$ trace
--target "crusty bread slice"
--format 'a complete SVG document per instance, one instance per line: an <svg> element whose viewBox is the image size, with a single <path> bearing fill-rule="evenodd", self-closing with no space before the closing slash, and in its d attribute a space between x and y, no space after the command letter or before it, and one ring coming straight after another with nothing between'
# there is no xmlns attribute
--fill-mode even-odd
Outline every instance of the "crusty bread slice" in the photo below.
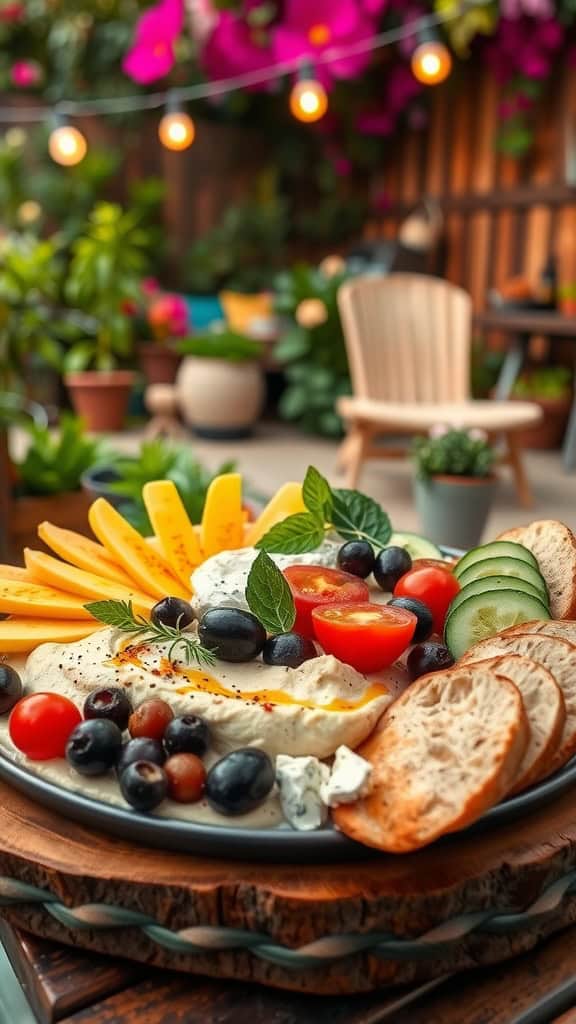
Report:
<svg viewBox="0 0 576 1024"><path fill-rule="evenodd" d="M445 833L464 828L505 795L513 784L529 740L529 726L519 690L508 679L481 665L471 665L424 676L412 685L386 712L377 731L359 748L358 753L373 765L374 786L370 795L352 804L344 804L333 810L335 824L349 836L367 845L395 853L411 851L426 845Z"/></svg>
<svg viewBox="0 0 576 1024"><path fill-rule="evenodd" d="M538 561L539 567L548 587L552 617L556 619L567 619L576 618L576 538L570 529L563 523L553 520L538 520L525 527L519 527L506 531L498 536L497 540L515 542L523 545L530 550Z"/></svg>
<svg viewBox="0 0 576 1024"><path fill-rule="evenodd" d="M510 679L519 688L530 727L530 739L509 795L515 794L529 787L538 779L547 774L549 766L555 758L566 719L565 701L561 690L551 673L542 664L522 655L511 654L490 659L482 664L490 667L498 674Z"/></svg>
<svg viewBox="0 0 576 1024"><path fill-rule="evenodd" d="M576 645L560 638L531 633L511 635L501 634L482 641L469 650L461 660L461 664L468 665L493 657L509 654L521 654L538 662L548 669L552 674L563 693L565 703L566 717L556 754L549 765L546 774L551 774L564 764L576 751Z"/></svg>
<svg viewBox="0 0 576 1024"><path fill-rule="evenodd" d="M504 630L501 635L506 636L514 636L520 634L538 634L555 637L567 640L572 643L576 644L576 621L572 620L537 620L521 623Z"/></svg>

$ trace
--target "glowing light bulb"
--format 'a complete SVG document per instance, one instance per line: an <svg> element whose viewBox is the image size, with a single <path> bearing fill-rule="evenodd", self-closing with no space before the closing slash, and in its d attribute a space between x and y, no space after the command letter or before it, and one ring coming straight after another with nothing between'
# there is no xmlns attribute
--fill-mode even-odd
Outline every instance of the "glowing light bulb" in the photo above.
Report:
<svg viewBox="0 0 576 1024"><path fill-rule="evenodd" d="M450 73L452 66L452 59L448 48L440 41L424 41L413 52L411 60L411 68L416 79L422 83L428 85L438 84L446 79Z"/></svg>
<svg viewBox="0 0 576 1024"><path fill-rule="evenodd" d="M320 120L326 112L328 107L328 98L325 90L321 83L314 79L304 79L295 83L291 91L289 100L291 113L296 119L306 123L310 123Z"/></svg>
<svg viewBox="0 0 576 1024"><path fill-rule="evenodd" d="M85 137L76 127L69 125L61 125L53 129L50 135L48 145L50 155L55 162L64 166L75 166L83 160L87 152L87 143Z"/></svg>
<svg viewBox="0 0 576 1024"><path fill-rule="evenodd" d="M193 143L196 131L193 120L185 113L181 111L172 111L167 113L161 118L158 129L159 138L163 146L173 151L182 151L186 149Z"/></svg>

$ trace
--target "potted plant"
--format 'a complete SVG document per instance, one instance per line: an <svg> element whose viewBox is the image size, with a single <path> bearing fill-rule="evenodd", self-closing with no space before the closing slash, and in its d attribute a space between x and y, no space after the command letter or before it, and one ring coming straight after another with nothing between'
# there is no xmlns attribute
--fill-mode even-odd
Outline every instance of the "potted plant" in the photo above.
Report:
<svg viewBox="0 0 576 1024"><path fill-rule="evenodd" d="M133 344L133 320L129 304L137 301L140 278L147 265L148 232L140 226L138 214L123 211L117 204L98 203L90 215L86 231L73 245L65 292L68 303L85 317L85 335L70 347L64 358L65 381L75 410L82 415L91 431L116 431L122 428L135 378L135 372L127 367Z"/></svg>
<svg viewBox="0 0 576 1024"><path fill-rule="evenodd" d="M461 430L438 426L426 437L418 437L414 443L414 456L416 465L415 490L415 502L423 533L435 543L467 548L477 545L484 529L495 491L496 479L493 470L496 454L482 430Z"/></svg>
<svg viewBox="0 0 576 1024"><path fill-rule="evenodd" d="M229 330L195 336L180 342L179 349L184 358L176 379L176 385L179 404L183 417L199 436L214 439L233 439L248 436L261 413L265 396L265 390L261 344L245 336Z"/></svg>
<svg viewBox="0 0 576 1024"><path fill-rule="evenodd" d="M38 421L24 424L30 441L21 460L12 459L12 478L11 540L14 549L19 551L25 544L39 544L35 528L45 519L56 522L61 526L83 532L87 530L87 512L91 500L82 487L82 476L87 469L105 458L106 450L101 441L88 436L81 420L71 414L62 414L58 430L54 431Z"/></svg>
<svg viewBox="0 0 576 1024"><path fill-rule="evenodd" d="M511 398L533 402L542 408L543 416L537 425L519 433L519 443L528 448L543 449L555 449L561 446L572 406L572 374L569 368L564 366L551 366L531 370L521 376L516 383Z"/></svg>
<svg viewBox="0 0 576 1024"><path fill-rule="evenodd" d="M163 383L173 384L182 358L176 347L176 340L189 335L191 328L188 305L182 296L175 294L162 292L154 280L148 279L141 284L145 300L142 320L152 340L139 343L138 349L139 362L148 384Z"/></svg>
<svg viewBox="0 0 576 1024"><path fill-rule="evenodd" d="M116 458L111 462L87 469L82 478L83 486L90 500L103 496L121 510L134 526L147 536L153 533L142 497L142 491L145 484L154 480L167 479L176 484L191 521L195 523L200 522L207 489L214 476L235 470L235 463L229 461L224 463L213 474L197 460L189 445L179 445L157 438L143 443L138 455Z"/></svg>

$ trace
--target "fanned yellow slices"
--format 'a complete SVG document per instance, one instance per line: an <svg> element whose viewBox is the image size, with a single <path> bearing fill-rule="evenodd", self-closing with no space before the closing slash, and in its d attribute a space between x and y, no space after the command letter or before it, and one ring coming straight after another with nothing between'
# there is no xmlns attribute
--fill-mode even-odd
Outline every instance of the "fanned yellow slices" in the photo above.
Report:
<svg viewBox="0 0 576 1024"><path fill-rule="evenodd" d="M91 620L92 616L84 607L85 599L50 587L25 581L10 580L0 578L0 612L4 613L53 619L81 620L86 619Z"/></svg>
<svg viewBox="0 0 576 1024"><path fill-rule="evenodd" d="M6 564L0 564L0 578L4 580L31 581L31 577L27 569L23 567Z"/></svg>
<svg viewBox="0 0 576 1024"><path fill-rule="evenodd" d="M91 506L89 512L89 520L91 528L98 539L138 584L141 588L159 598L167 596L177 596L187 600L190 595L190 589L182 585L171 570L169 565L124 518L109 502L99 497Z"/></svg>
<svg viewBox="0 0 576 1024"><path fill-rule="evenodd" d="M86 621L71 621L43 618L23 617L0 620L0 654L8 654L18 652L30 652L42 643L70 643L83 639L103 627L101 623L94 620Z"/></svg>
<svg viewBox="0 0 576 1024"><path fill-rule="evenodd" d="M205 559L225 550L236 549L244 545L244 518L242 506L242 477L236 473L218 475L209 485L206 497L201 526L201 547Z"/></svg>
<svg viewBox="0 0 576 1024"><path fill-rule="evenodd" d="M201 547L176 486L171 480L148 482L143 489L143 497L150 520L163 555L184 586L190 591L190 578L192 571L203 561Z"/></svg>
<svg viewBox="0 0 576 1024"><path fill-rule="evenodd" d="M249 524L245 530L244 545L249 546L255 546L261 539L274 525L293 514L302 513L306 511L302 496L302 485L294 482L288 482L281 487L267 505L253 524Z"/></svg>
<svg viewBox="0 0 576 1024"><path fill-rule="evenodd" d="M26 548L24 552L26 565L33 578L40 583L78 595L88 601L111 599L131 601L136 612L142 615L149 613L154 603L154 599L133 588L129 588L63 562L44 553Z"/></svg>
<svg viewBox="0 0 576 1024"><path fill-rule="evenodd" d="M134 586L134 581L117 563L103 546L72 530L61 528L46 521L39 524L37 531L40 538L52 551L65 561L79 568L120 583L128 587Z"/></svg>

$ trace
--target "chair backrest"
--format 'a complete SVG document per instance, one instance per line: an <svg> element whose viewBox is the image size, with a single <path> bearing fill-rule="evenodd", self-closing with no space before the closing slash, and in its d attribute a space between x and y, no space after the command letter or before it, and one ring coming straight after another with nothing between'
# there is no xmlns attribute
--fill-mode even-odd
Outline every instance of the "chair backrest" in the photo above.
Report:
<svg viewBox="0 0 576 1024"><path fill-rule="evenodd" d="M464 290L444 280L424 275L396 273L382 278L360 277L344 283L339 290L338 302L346 343L354 392L355 396L395 402L441 402L466 400L470 392L471 298Z"/></svg>

